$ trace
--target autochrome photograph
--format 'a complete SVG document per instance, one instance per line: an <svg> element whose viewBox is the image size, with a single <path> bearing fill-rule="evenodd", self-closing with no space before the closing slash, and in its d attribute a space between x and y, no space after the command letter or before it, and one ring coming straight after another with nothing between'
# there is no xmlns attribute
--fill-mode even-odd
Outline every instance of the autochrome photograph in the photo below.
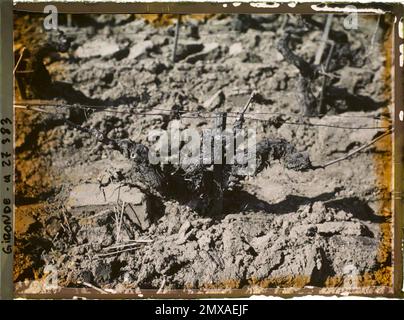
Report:
<svg viewBox="0 0 404 320"><path fill-rule="evenodd" d="M97 293L120 294L172 294L180 296L209 293L225 294L289 294L312 288L326 294L349 292L371 294L387 294L392 290L392 162L392 17L386 14L71 14L58 14L56 20L50 8L48 13L14 12L15 146L15 232L14 281L17 294L57 293L69 288L86 288Z"/></svg>

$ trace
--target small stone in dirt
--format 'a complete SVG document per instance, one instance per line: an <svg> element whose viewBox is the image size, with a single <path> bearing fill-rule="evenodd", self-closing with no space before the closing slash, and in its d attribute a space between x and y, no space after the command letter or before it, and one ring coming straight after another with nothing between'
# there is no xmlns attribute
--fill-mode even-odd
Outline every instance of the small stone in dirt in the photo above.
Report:
<svg viewBox="0 0 404 320"><path fill-rule="evenodd" d="M309 224L308 225L304 225L298 226L293 227L290 232L290 236L295 238L307 236L311 237L315 236L316 232L317 232L317 228L315 225Z"/></svg>
<svg viewBox="0 0 404 320"><path fill-rule="evenodd" d="M343 234L349 236L362 236L373 237L373 235L371 231L369 230L367 226L361 223L353 222L345 222L345 227L343 231Z"/></svg>
<svg viewBox="0 0 404 320"><path fill-rule="evenodd" d="M324 252L322 248L315 248L308 254L307 259L307 264L305 268L304 275L308 275L310 278L310 282L308 282L312 285L321 286L322 280L321 281L322 276L324 273L325 264L324 257Z"/></svg>
<svg viewBox="0 0 404 320"><path fill-rule="evenodd" d="M326 223L318 224L317 226L318 232L320 235L327 236L331 236L337 234L341 234L343 229L344 229L344 225L342 223L338 222L324 222Z"/></svg>
<svg viewBox="0 0 404 320"><path fill-rule="evenodd" d="M239 42L237 43L235 43L230 46L229 51L229 55L233 56L236 55L237 55L243 52L243 47L241 43Z"/></svg>
<svg viewBox="0 0 404 320"><path fill-rule="evenodd" d="M129 272L125 272L127 273L124 273L123 280L124 283L130 283L134 282L135 278L134 280L133 277Z"/></svg>
<svg viewBox="0 0 404 320"><path fill-rule="evenodd" d="M202 219L197 219L192 221L192 223L191 223L194 228L199 229L205 230L212 224L213 220L210 218L200 218Z"/></svg>
<svg viewBox="0 0 404 320"><path fill-rule="evenodd" d="M211 97L207 100L205 102L203 106L206 110L212 111L219 108L223 105L225 98L225 96L222 90L219 90Z"/></svg>
<svg viewBox="0 0 404 320"><path fill-rule="evenodd" d="M327 211L327 209L323 203L319 201L313 204L308 206L309 211L307 215L308 215L308 221L315 224L321 223L325 221L325 215Z"/></svg>
<svg viewBox="0 0 404 320"><path fill-rule="evenodd" d="M181 227L178 233L178 238L175 242L180 245L181 244L185 243L188 239L193 233L193 229L192 229L189 231L188 231L191 227L191 223L188 221L186 221Z"/></svg>
<svg viewBox="0 0 404 320"><path fill-rule="evenodd" d="M110 282L111 278L112 269L111 264L107 263L105 263L102 261L98 261L95 267L95 269L93 273L95 278L95 281L98 283L106 282Z"/></svg>
<svg viewBox="0 0 404 320"><path fill-rule="evenodd" d="M94 41L90 41L86 42L76 50L75 55L79 58L87 58L100 56L102 57L110 55L112 55L120 50L119 45L115 42L108 41L102 40L92 40Z"/></svg>
<svg viewBox="0 0 404 320"><path fill-rule="evenodd" d="M46 222L46 231L49 237L53 238L60 232L61 228L61 222L58 218L54 217L50 217Z"/></svg>
<svg viewBox="0 0 404 320"><path fill-rule="evenodd" d="M358 222L324 222L326 223L318 224L317 227L318 233L324 236L330 236L338 234L349 236L370 236L372 235L369 229L365 225Z"/></svg>
<svg viewBox="0 0 404 320"><path fill-rule="evenodd" d="M253 49L258 46L259 46L261 42L261 38L259 34L251 34L251 36L248 36L248 47L252 49Z"/></svg>
<svg viewBox="0 0 404 320"><path fill-rule="evenodd" d="M188 63L194 63L200 60L212 60L218 58L220 55L220 46L219 44L214 42L215 43L209 43L205 45L203 51L192 55L188 56L185 61Z"/></svg>
<svg viewBox="0 0 404 320"><path fill-rule="evenodd" d="M92 271L85 270L83 271L79 274L79 279L84 282L90 283L93 281L93 277L94 278L92 273L90 272Z"/></svg>
<svg viewBox="0 0 404 320"><path fill-rule="evenodd" d="M148 60L147 62L146 60L143 66L144 70L151 72L149 73L159 74L168 68L167 67L165 64L164 64L158 61L152 60Z"/></svg>
<svg viewBox="0 0 404 320"><path fill-rule="evenodd" d="M150 225L149 210L150 204L145 194L136 188L112 183L101 189L98 184L84 184L74 187L70 194L67 205L72 208L77 208L99 206L115 206L119 200L126 203L125 212L132 222L139 226L143 230L147 229Z"/></svg>
<svg viewBox="0 0 404 320"><path fill-rule="evenodd" d="M108 246L112 244L114 240L112 234L110 225L103 225L105 226L95 227L93 226L89 228L83 228L78 231L76 235L77 240L78 244L91 243L94 249L101 249L96 246Z"/></svg>
<svg viewBox="0 0 404 320"><path fill-rule="evenodd" d="M202 250L209 251L212 242L212 238L211 234L207 233L203 233L203 234L199 236L198 243L200 249Z"/></svg>
<svg viewBox="0 0 404 320"><path fill-rule="evenodd" d="M337 212L334 216L335 219L341 221L348 221L352 219L353 215L350 213L348 213L342 210L341 210Z"/></svg>
<svg viewBox="0 0 404 320"><path fill-rule="evenodd" d="M169 38L165 36L157 35L152 35L154 36L150 39L153 41L155 47L161 49L161 47L165 46L169 44Z"/></svg>
<svg viewBox="0 0 404 320"><path fill-rule="evenodd" d="M247 52L243 52L240 54L240 58L242 62L257 63L261 63L262 61L261 57L255 54Z"/></svg>
<svg viewBox="0 0 404 320"><path fill-rule="evenodd" d="M149 210L150 204L146 196L144 195L141 202L137 204L128 204L127 208L125 210L126 213L132 222L137 225L143 230L145 230L149 228L151 224L151 222L149 214L150 208Z"/></svg>
<svg viewBox="0 0 404 320"><path fill-rule="evenodd" d="M198 42L191 42L187 43L182 43L178 44L176 54L176 61L179 61L185 59L186 57L201 51L204 49L204 45Z"/></svg>
<svg viewBox="0 0 404 320"><path fill-rule="evenodd" d="M184 222L180 228L179 232L178 232L181 236L181 234L185 234L191 227L191 224L188 220Z"/></svg>
<svg viewBox="0 0 404 320"><path fill-rule="evenodd" d="M114 14L115 25L119 25L130 22L130 21L134 20L134 15L132 14Z"/></svg>
<svg viewBox="0 0 404 320"><path fill-rule="evenodd" d="M147 53L153 49L154 45L152 41L151 40L147 40L139 43L130 48L130 51L128 57L130 59L136 59L147 56Z"/></svg>
<svg viewBox="0 0 404 320"><path fill-rule="evenodd" d="M280 70L274 74L268 81L267 85L268 89L273 90L282 91L287 89L288 87L288 82L289 78L287 74L284 72Z"/></svg>
<svg viewBox="0 0 404 320"><path fill-rule="evenodd" d="M67 205L73 208L78 207L108 205L117 203L118 199L126 203L141 204L145 195L141 191L136 188L132 188L128 186L122 186L118 184L110 184L104 188L100 188L99 184L82 184L73 188L67 201Z"/></svg>
<svg viewBox="0 0 404 320"><path fill-rule="evenodd" d="M336 87L340 87L345 88L347 89L349 93L354 94L357 88L358 82L363 81L361 80L365 77L364 72L362 68L357 68L351 67L347 67L340 70L339 73L340 78L339 80L335 85Z"/></svg>

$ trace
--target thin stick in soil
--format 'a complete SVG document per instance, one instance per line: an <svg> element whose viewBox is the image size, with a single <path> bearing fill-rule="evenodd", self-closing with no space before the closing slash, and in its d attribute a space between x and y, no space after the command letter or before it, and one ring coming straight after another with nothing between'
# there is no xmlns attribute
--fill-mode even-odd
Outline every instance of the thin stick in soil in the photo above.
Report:
<svg viewBox="0 0 404 320"><path fill-rule="evenodd" d="M379 15L378 18L377 23L373 32L370 43L369 49L367 50L366 59L368 62L372 53L373 53L374 45L376 38L377 34L380 24L381 19L381 15Z"/></svg>
<svg viewBox="0 0 404 320"><path fill-rule="evenodd" d="M323 73L322 85L320 95L319 104L318 106L319 110L319 114L321 115L325 113L324 106L324 95L326 88L328 80L328 78L326 75L332 55L334 50L335 45L336 44L332 43L331 44L324 67L323 66L324 75Z"/></svg>
<svg viewBox="0 0 404 320"><path fill-rule="evenodd" d="M87 282L83 282L79 281L77 283L93 289L99 292L104 294L108 294L108 292Z"/></svg>
<svg viewBox="0 0 404 320"><path fill-rule="evenodd" d="M242 125L244 121L244 116L250 105L257 93L256 91L253 91L250 96L247 102L241 111L236 120L233 126L235 128L241 128Z"/></svg>
<svg viewBox="0 0 404 320"><path fill-rule="evenodd" d="M164 276L161 284L157 292L157 294L161 294L163 293L166 281L166 277Z"/></svg>
<svg viewBox="0 0 404 320"><path fill-rule="evenodd" d="M141 244L139 243L128 243L124 244L112 246L105 248L105 250L109 251L115 249L125 248L130 247L138 246Z"/></svg>
<svg viewBox="0 0 404 320"><path fill-rule="evenodd" d="M24 53L26 49L25 46L21 51L20 55L16 64L13 70L13 75L15 75L17 68L18 70L19 65L22 60Z"/></svg>
<svg viewBox="0 0 404 320"><path fill-rule="evenodd" d="M176 55L178 43L178 39L180 31L181 21L181 15L178 15L176 26L174 42L173 53L172 59L174 64L176 61Z"/></svg>
<svg viewBox="0 0 404 320"><path fill-rule="evenodd" d="M392 129L387 131L381 135L375 138L371 141L358 148L347 154L346 155L334 160L328 162L322 165L316 166L312 166L312 170L313 169L325 168L333 164L340 162L349 158L361 151L372 145L383 138L390 134L395 130Z"/></svg>
<svg viewBox="0 0 404 320"><path fill-rule="evenodd" d="M62 211L63 219L69 234L69 238L72 239L73 237L73 233L68 220L65 212L67 210L64 208L62 208Z"/></svg>
<svg viewBox="0 0 404 320"><path fill-rule="evenodd" d="M151 239L139 239L137 240L129 240L128 243L134 242L137 243L150 243L154 241Z"/></svg>
<svg viewBox="0 0 404 320"><path fill-rule="evenodd" d="M119 243L121 239L120 238L122 223L123 219L123 215L125 207L125 202L122 203L122 208L120 213L118 225L117 234L117 240L116 238L117 243Z"/></svg>
<svg viewBox="0 0 404 320"><path fill-rule="evenodd" d="M114 206L115 225L116 234L115 237L116 237L115 242L118 243L120 242L120 226L121 216L122 210L120 211L119 212L116 206Z"/></svg>
<svg viewBox="0 0 404 320"><path fill-rule="evenodd" d="M135 249L137 248L135 247L133 247L128 249L122 250L121 250L113 252L102 254L98 254L97 257L103 257L112 255L121 253L134 250Z"/></svg>
<svg viewBox="0 0 404 320"><path fill-rule="evenodd" d="M328 40L332 24L333 14L328 14L322 37L319 47L316 53L314 64L318 66L321 62L322 57Z"/></svg>

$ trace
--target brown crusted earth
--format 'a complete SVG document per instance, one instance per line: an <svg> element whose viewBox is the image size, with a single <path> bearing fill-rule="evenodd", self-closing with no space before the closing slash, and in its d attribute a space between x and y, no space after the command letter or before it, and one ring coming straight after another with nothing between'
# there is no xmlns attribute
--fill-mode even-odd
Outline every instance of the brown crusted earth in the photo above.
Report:
<svg viewBox="0 0 404 320"><path fill-rule="evenodd" d="M225 197L225 213L218 217L204 217L173 200L165 202L164 215L144 232L127 220L122 239L149 239L153 241L131 251L100 258L100 254L116 242L113 211L96 208L69 211L65 208L69 190L82 183L97 183L97 179L108 168L129 168L125 158L96 142L93 138L69 128L52 115L16 109L16 228L15 281L42 278L45 264L57 265L60 286L78 287L81 280L103 288L112 288L119 292L129 292L138 288L147 289L180 289L302 288L306 286L346 288L352 282L360 287L390 287L392 279L391 256L391 140L385 139L351 159L326 168L302 173L289 170L276 163L256 177L247 179L242 192ZM205 102L221 89L225 100L212 108L229 112L238 112L254 89L266 99L254 103L251 109L259 118L272 117L259 112L299 113L300 109L294 96L297 70L286 62L276 48L276 41L282 33L283 18L274 16L263 22L263 30L250 29L241 33L234 31L233 16L222 16L207 20L187 18L178 42L187 60L187 42L213 47L212 51L200 61L171 63L173 28L162 17L135 18L129 15L115 16L102 15L77 18L71 31L78 32L71 52L72 60L65 53L47 66L54 80L66 82L89 98L115 102L120 111L129 111L134 105L142 111L171 110L179 107L185 111L213 111ZM369 118L388 111L391 96L387 78L389 70L387 49L391 44L386 31L383 37L381 27L369 60L363 60L377 21L373 18L360 17L360 30L348 36L357 54L347 67L336 71L356 93L366 94L376 101L385 101L382 107L373 110L345 111L334 116L333 111L321 118L313 118L311 122L344 126L385 126L390 123ZM300 151L307 151L315 165L337 158L374 138L376 130L353 130L285 124L276 129L268 122L248 120L246 125L256 127L259 137L281 137L293 142ZM112 138L129 138L146 144L147 130L166 127L176 120L169 117L89 113L83 124L100 130ZM36 38L40 20L16 15L16 29L25 31L16 34L16 42L26 42ZM294 51L308 60L314 56L322 31L314 29L306 33ZM182 128L205 128L212 124L212 119L181 119ZM200 39L185 38L190 24L199 26ZM112 57L123 45L129 48L127 55ZM334 23L335 28L341 29L341 23ZM141 45L149 40L148 48ZM290 25L298 23L292 19Z"/></svg>

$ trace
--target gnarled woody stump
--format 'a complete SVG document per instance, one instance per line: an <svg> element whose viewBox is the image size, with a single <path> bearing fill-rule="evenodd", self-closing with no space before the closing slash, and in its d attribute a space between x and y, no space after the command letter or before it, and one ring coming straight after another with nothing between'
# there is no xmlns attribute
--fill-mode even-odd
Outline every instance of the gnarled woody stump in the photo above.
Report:
<svg viewBox="0 0 404 320"><path fill-rule="evenodd" d="M239 183L246 177L240 173L245 165L235 164L214 165L220 168L221 181L218 181L217 168L212 170L210 165L200 164L184 166L180 164L163 164L159 165L151 164L148 157L149 148L143 144L137 143L128 139L120 140L109 139L103 134L95 129L85 128L68 121L68 124L81 131L91 134L99 141L118 151L133 163L133 170L131 176L122 177L121 182L138 188L148 195L156 199L174 198L184 200L200 213L205 214L216 211L215 202L227 191L233 191L241 188ZM312 168L309 156L296 150L292 144L283 139L265 139L256 144L256 166L251 175L256 175L275 161L280 160L286 168L298 171L303 171Z"/></svg>
<svg viewBox="0 0 404 320"><path fill-rule="evenodd" d="M370 97L351 92L346 88L332 83L331 79L333 75L328 74L328 67L335 51L341 51L346 48L345 43L333 43L328 50L326 61L322 64L309 63L292 51L290 44L292 37L290 33L286 32L277 43L277 48L287 62L293 65L298 69L296 98L301 109L301 115L309 117L324 115L329 111L340 112L336 101L343 101L349 110L354 111L365 109L366 110L375 110L385 103L382 101L375 101ZM330 33L335 37L335 32ZM337 33L338 37L341 34Z"/></svg>

